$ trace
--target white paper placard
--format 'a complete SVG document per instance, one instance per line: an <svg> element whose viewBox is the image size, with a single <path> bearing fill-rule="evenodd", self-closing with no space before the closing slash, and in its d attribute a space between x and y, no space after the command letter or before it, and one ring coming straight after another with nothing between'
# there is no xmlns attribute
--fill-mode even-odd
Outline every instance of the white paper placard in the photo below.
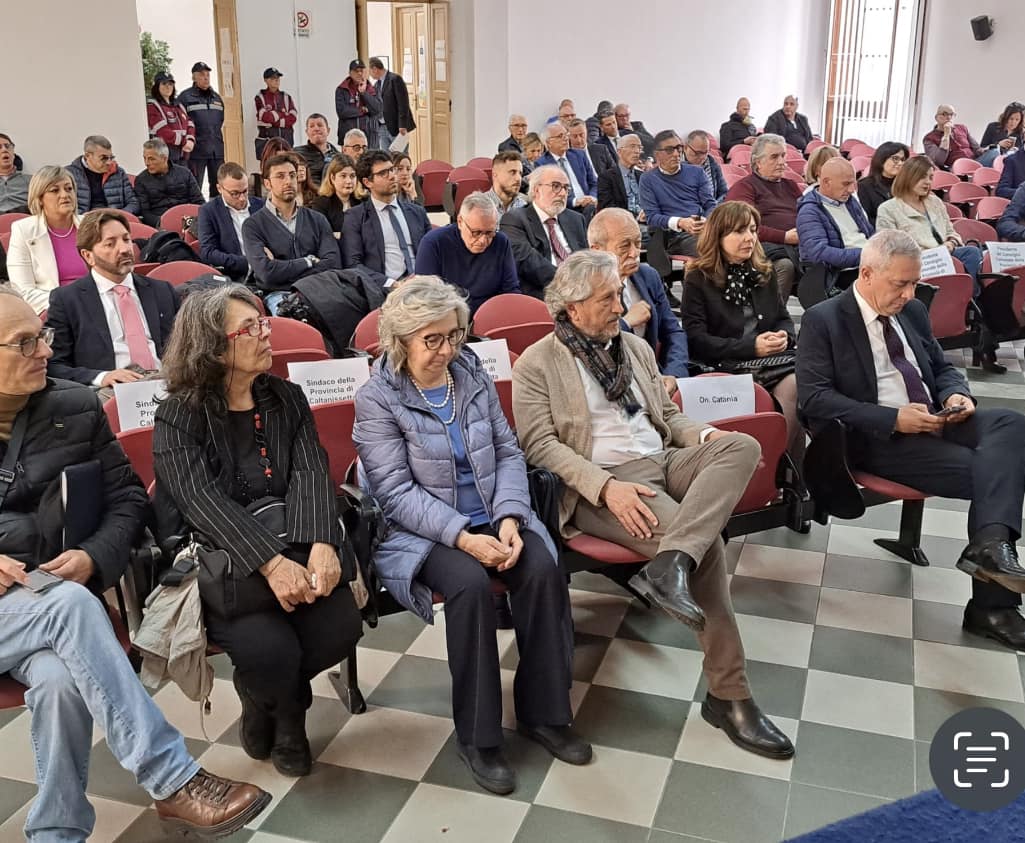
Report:
<svg viewBox="0 0 1025 843"><path fill-rule="evenodd" d="M512 375L510 358L506 339L497 339L471 343L466 346L476 353L483 363L488 373L494 381L505 380L511 380Z"/></svg>
<svg viewBox="0 0 1025 843"><path fill-rule="evenodd" d="M353 358L325 360L309 362L293 362L288 364L289 379L302 388L310 405L315 405L338 401L350 401L354 399L355 393L370 377L370 358Z"/></svg>
<svg viewBox="0 0 1025 843"><path fill-rule="evenodd" d="M166 395L164 379L150 379L114 385L114 392L117 405L120 428L124 431L153 426L157 405L156 400L162 398Z"/></svg>
<svg viewBox="0 0 1025 843"><path fill-rule="evenodd" d="M1025 266L1025 242L987 242L986 246L990 256L993 272L1003 272L1013 267Z"/></svg>
<svg viewBox="0 0 1025 843"><path fill-rule="evenodd" d="M755 398L752 374L706 377L680 378L677 381L685 413L690 419L703 422L712 422L725 418L755 413Z"/></svg>
<svg viewBox="0 0 1025 843"><path fill-rule="evenodd" d="M921 275L922 279L939 276L954 274L955 270L951 254L945 245L931 249L923 250L921 254Z"/></svg>

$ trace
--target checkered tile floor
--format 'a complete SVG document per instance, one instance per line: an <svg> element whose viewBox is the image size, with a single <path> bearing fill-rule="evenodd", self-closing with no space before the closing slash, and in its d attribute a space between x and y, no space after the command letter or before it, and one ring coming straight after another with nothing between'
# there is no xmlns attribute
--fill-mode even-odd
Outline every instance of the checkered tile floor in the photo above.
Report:
<svg viewBox="0 0 1025 843"><path fill-rule="evenodd" d="M519 772L519 787L509 798L490 796L476 787L455 753L442 611L430 629L408 613L389 617L362 640L359 668L370 711L350 717L322 675L308 723L316 763L310 777L284 780L269 764L251 761L238 746L236 701L225 656L215 659L218 676L204 740L197 706L168 685L154 696L204 766L222 774L257 782L274 794L274 801L253 828L232 839L254 841L470 841L616 841L777 841L932 786L927 765L929 741L945 718L962 707L987 704L1025 721L1024 656L962 633L959 623L970 580L952 566L964 543L967 506L955 500L928 501L923 544L933 566L916 569L873 544L872 538L897 531L899 506L877 506L856 522L837 522L802 536L780 528L728 545L733 598L748 654L751 681L758 701L796 742L797 757L783 764L740 752L701 719L698 709L705 690L695 638L662 613L648 611L596 573L575 575L571 587L577 635L573 696L577 729L595 744L595 761L582 769L555 762L542 749L508 732L508 755ZM138 842L163 839L148 798L118 766L97 733L89 785L98 818L94 840ZM17 841L35 787L26 712L0 712L0 841ZM968 370L980 404L1025 408L1022 348L1005 351L1013 371L999 378ZM511 684L517 657L511 632L501 632L507 727L512 725Z"/></svg>

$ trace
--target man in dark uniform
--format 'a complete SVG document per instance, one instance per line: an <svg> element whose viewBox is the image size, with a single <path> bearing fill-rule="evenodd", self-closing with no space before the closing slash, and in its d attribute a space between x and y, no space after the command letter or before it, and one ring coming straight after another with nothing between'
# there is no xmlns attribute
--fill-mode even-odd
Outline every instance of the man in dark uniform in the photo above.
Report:
<svg viewBox="0 0 1025 843"><path fill-rule="evenodd" d="M222 132L224 117L224 102L220 95L210 86L210 66L203 62L196 62L192 68L193 86L181 92L178 97L179 102L186 110L196 129L196 143L188 160L188 166L201 188L203 183L204 170L207 174L208 188L211 199L216 196L217 171L224 162L224 144Z"/></svg>

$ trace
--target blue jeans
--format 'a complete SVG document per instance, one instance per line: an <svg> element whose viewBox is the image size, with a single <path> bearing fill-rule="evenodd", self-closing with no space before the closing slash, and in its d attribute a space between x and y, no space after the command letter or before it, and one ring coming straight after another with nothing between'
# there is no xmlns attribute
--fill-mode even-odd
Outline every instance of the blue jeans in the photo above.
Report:
<svg viewBox="0 0 1025 843"><path fill-rule="evenodd" d="M981 269L983 261L983 256L981 250L976 246L970 245L955 248L952 253L953 257L961 261L964 266L966 273L970 275L975 283L975 294L977 295L981 289L978 283L977 278L978 274Z"/></svg>
<svg viewBox="0 0 1025 843"><path fill-rule="evenodd" d="M35 756L38 793L26 820L25 836L32 841L82 841L92 833L96 814L85 796L94 719L101 727L114 757L156 801L170 797L196 774L200 767L187 751L183 737L167 721L141 685L113 631L101 603L87 589L73 582L63 582L40 595L18 587L0 596L0 670L28 686L26 705L31 714L31 735Z"/></svg>
<svg viewBox="0 0 1025 843"><path fill-rule="evenodd" d="M983 166L992 167L994 162L1000 153L1001 149L997 148L989 149L985 150L976 160Z"/></svg>

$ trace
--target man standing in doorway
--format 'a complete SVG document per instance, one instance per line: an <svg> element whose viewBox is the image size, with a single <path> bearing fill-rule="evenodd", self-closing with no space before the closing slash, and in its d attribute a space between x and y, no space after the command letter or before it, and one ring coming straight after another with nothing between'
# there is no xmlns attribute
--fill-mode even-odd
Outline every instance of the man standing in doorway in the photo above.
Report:
<svg viewBox="0 0 1025 843"><path fill-rule="evenodd" d="M374 81L382 103L382 112L378 119L378 148L388 150L396 136L405 136L416 128L411 109L408 91L405 80L399 75L386 69L382 60L378 57L372 57L369 61L369 74Z"/></svg>
<svg viewBox="0 0 1025 843"><path fill-rule="evenodd" d="M196 143L188 160L189 168L201 188L206 171L210 199L217 196L216 182L218 169L224 162L224 143L222 134L224 119L224 102L220 95L211 87L210 76L211 67L200 60L192 66L193 85L177 97L196 127Z"/></svg>
<svg viewBox="0 0 1025 843"><path fill-rule="evenodd" d="M361 59L357 58L350 62L348 75L337 87L335 93L336 112L339 120L338 133L338 143L343 144L346 133L353 129L359 129L367 135L369 148L377 148L378 122L382 112L382 102L378 92L373 83L368 81L366 65Z"/></svg>

